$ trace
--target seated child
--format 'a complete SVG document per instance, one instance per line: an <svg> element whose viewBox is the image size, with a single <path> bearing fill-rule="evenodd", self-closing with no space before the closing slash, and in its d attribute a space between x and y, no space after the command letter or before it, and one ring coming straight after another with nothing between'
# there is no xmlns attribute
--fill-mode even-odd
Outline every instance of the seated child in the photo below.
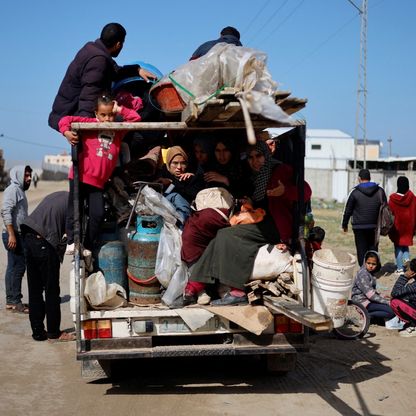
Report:
<svg viewBox="0 0 416 416"><path fill-rule="evenodd" d="M394 312L401 320L405 322L403 329L399 331L399 335L405 337L411 337L416 336L416 283L415 279L416 275L416 259L412 259L406 268L405 272L400 275L392 289L391 295L392 299L390 305Z"/></svg>
<svg viewBox="0 0 416 416"><path fill-rule="evenodd" d="M391 329L397 329L398 322L396 322L397 326L391 325L388 321L393 320L391 323L392 325L394 320L398 321L396 317L395 313L391 307L389 299L377 292L376 287L377 280L375 274L381 267L379 255L376 251L368 250L364 257L364 262L357 274L352 290L352 300L362 304L367 310L371 318L384 318L386 324L386 328Z"/></svg>

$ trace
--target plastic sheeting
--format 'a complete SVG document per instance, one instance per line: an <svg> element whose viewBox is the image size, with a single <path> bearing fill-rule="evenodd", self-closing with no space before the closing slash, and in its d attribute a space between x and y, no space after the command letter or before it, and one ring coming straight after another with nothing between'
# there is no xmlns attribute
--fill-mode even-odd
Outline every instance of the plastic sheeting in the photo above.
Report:
<svg viewBox="0 0 416 416"><path fill-rule="evenodd" d="M151 91L158 86L172 83L186 104L194 103L202 110L206 101L217 94L223 87L232 87L238 90L237 96L244 97L250 113L259 114L269 119L286 123L293 121L274 101L273 94L277 89L277 84L272 78L266 66L267 56L264 52L255 49L242 47L224 43L218 43L207 54L198 59L189 62L176 69L170 74L165 76L156 84L152 87Z"/></svg>

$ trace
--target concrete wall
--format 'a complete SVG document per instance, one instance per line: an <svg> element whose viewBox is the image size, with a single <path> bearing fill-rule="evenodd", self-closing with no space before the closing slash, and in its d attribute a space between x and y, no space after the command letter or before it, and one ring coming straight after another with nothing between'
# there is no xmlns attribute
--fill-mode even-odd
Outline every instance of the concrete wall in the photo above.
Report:
<svg viewBox="0 0 416 416"><path fill-rule="evenodd" d="M344 203L351 189L358 184L358 172L350 171L336 171L325 169L315 169L305 168L305 180L311 185L313 198L317 198L325 200L334 200ZM385 189L387 196L397 191L397 178L400 176L405 176L409 178L410 188L416 195L416 171L370 171L372 180L377 183Z"/></svg>

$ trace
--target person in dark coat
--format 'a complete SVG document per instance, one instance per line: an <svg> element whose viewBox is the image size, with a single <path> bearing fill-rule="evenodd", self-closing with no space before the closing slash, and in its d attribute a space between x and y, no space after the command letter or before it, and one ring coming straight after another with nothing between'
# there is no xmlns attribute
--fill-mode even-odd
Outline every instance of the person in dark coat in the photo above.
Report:
<svg viewBox="0 0 416 416"><path fill-rule="evenodd" d="M409 182L408 178L404 176L400 176L397 180L397 192L390 195L389 202L389 206L394 216L394 224L389 233L389 238L394 244L394 248L397 270L399 273L403 272L403 264L410 260L409 251L409 246L413 246L413 236L416 230L416 198L412 191L409 188Z"/></svg>
<svg viewBox="0 0 416 416"><path fill-rule="evenodd" d="M230 26L227 26L221 30L219 39L208 41L199 46L194 52L189 60L199 59L198 58L208 53L211 48L215 45L219 43L224 43L233 44L237 46L242 46L242 43L240 41L240 35L239 31L235 28Z"/></svg>
<svg viewBox="0 0 416 416"><path fill-rule="evenodd" d="M378 243L376 243L376 230L380 208L382 202L387 202L387 198L383 188L371 180L371 176L368 169L361 169L358 176L359 180L359 184L353 188L348 197L344 210L342 221L342 229L346 234L348 231L348 222L352 216L352 225L357 253L357 259L360 266L363 264L364 256L367 251L372 250L378 251Z"/></svg>
<svg viewBox="0 0 416 416"><path fill-rule="evenodd" d="M74 335L60 330L61 317L60 304L60 287L59 283L60 273L60 264L63 260L66 244L64 239L68 200L68 191L59 191L46 196L37 207L24 221L21 226L24 237L29 295L29 315L32 331L32 338L37 341L52 340L69 341L74 339ZM46 315L46 331L43 323ZM42 296L45 291L45 298Z"/></svg>
<svg viewBox="0 0 416 416"><path fill-rule="evenodd" d="M68 67L53 104L48 122L49 126L58 131L59 120L64 116L72 115L90 117L94 117L94 109L98 96L104 91L110 91L112 82L132 76L141 76L146 82L150 78L156 78L156 76L138 65L129 65L119 68L113 58L118 56L123 47L126 35L126 31L123 26L117 23L110 23L103 27L99 40L89 42L82 47ZM72 138L67 140L72 144L79 142L75 132Z"/></svg>

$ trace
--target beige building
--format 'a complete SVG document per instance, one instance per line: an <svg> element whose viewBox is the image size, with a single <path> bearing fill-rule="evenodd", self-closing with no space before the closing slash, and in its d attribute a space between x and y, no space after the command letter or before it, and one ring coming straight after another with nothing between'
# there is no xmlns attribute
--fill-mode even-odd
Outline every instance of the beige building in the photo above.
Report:
<svg viewBox="0 0 416 416"><path fill-rule="evenodd" d="M380 158L381 148L384 144L382 142L375 140L367 140L365 146L363 140L358 140L356 148L356 160L376 160ZM364 156L364 149L365 148L365 159Z"/></svg>

